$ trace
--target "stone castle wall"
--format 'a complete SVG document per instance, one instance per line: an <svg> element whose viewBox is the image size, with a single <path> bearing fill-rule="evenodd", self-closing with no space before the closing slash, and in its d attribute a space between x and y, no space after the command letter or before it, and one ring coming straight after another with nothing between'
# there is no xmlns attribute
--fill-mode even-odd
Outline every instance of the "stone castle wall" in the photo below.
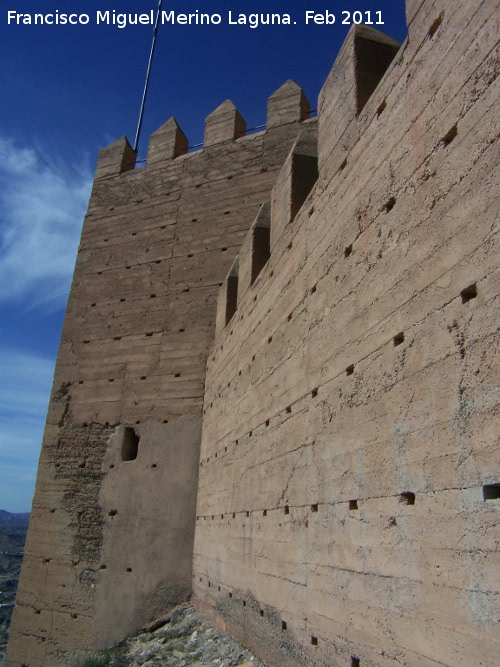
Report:
<svg viewBox="0 0 500 667"><path fill-rule="evenodd" d="M378 32L358 25L349 34L319 97L318 119L309 119L309 104L298 86L288 81L268 101L267 131L246 135L245 121L229 100L207 117L203 150L188 154L188 141L173 118L151 136L146 168L134 169L135 157L125 137L101 152L83 232L58 357L7 661L8 667L55 667L118 641L193 593L195 603L275 667L387 665L491 665L498 654L498 481L495 422L498 411L494 369L498 275L495 217L498 115L497 3L474 1L450 7L440 0L407 0L408 38L402 46Z"/></svg>
<svg viewBox="0 0 500 667"><path fill-rule="evenodd" d="M219 293L217 336L208 360L197 510L193 580L195 605L217 620L273 666L492 665L498 663L500 606L498 582L499 544L498 455L498 371L494 341L498 335L498 166L498 69L494 3L423 3L409 22L409 36L370 99L360 94L365 83L364 62L391 48L365 29L351 31L320 94L318 128L318 180L296 216L288 194L301 186L288 159L266 208L271 254L255 280L250 273L261 243L253 231L247 235L229 279L238 280L236 303L227 322L227 285ZM292 155L313 154L314 140L299 139Z"/></svg>

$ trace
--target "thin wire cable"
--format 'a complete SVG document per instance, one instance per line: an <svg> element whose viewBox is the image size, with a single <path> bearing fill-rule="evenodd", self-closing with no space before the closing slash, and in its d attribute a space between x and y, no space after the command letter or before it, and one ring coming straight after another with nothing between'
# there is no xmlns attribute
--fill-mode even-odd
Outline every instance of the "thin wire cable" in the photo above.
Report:
<svg viewBox="0 0 500 667"><path fill-rule="evenodd" d="M158 0L158 4L156 18L153 32L153 36L149 59L148 63L145 83L143 93L139 116L136 134L133 149L136 155L138 154L138 147L140 134L142 126L145 105L149 83L151 69L157 36L157 32L158 28L161 10L162 0Z"/></svg>

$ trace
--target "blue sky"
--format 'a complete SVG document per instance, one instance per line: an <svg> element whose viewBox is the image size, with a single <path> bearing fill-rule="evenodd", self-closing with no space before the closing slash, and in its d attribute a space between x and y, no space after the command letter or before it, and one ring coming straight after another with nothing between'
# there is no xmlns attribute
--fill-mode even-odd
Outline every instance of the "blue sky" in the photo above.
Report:
<svg viewBox="0 0 500 667"><path fill-rule="evenodd" d="M20 512L30 510L44 423L63 318L83 217L86 209L98 150L124 134L133 142L152 32L151 25L128 26L96 25L96 11L142 13L157 8L155 0L12 0L0 11L0 88L3 92L0 113L0 395L0 509ZM289 78L301 85L315 109L317 96L350 26L341 24L346 12L361 11L382 12L383 26L375 26L400 41L406 36L403 0L319 0L309 3L298 0L163 0L166 11L221 13L223 22L218 26L160 25L139 157L145 157L148 136L173 114L193 145L203 141L204 118L225 99L231 98L251 127L265 123L267 97ZM90 22L87 26L7 25L8 9L24 14L56 12L89 14ZM297 25L252 27L227 25L228 10L234 15L265 12L289 13ZM328 11L337 17L334 25L305 24L305 10Z"/></svg>

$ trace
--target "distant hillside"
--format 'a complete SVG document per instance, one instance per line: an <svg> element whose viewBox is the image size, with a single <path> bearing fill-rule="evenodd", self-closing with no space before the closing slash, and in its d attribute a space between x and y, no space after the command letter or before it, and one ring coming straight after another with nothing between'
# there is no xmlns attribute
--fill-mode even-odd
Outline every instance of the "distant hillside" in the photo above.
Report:
<svg viewBox="0 0 500 667"><path fill-rule="evenodd" d="M0 667L3 665L8 635L8 629L15 599L29 519L29 513L16 514L0 510Z"/></svg>

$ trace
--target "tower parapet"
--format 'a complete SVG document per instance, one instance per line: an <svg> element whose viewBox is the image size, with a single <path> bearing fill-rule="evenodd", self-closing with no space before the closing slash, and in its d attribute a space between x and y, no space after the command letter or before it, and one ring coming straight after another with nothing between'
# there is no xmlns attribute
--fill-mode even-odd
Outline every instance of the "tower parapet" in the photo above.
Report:
<svg viewBox="0 0 500 667"><path fill-rule="evenodd" d="M188 140L174 117L172 117L151 135L148 148L147 163L150 166L164 160L171 160L188 153Z"/></svg>
<svg viewBox="0 0 500 667"><path fill-rule="evenodd" d="M242 137L246 134L246 122L241 115L238 110L230 100L226 100L211 113L207 118L205 123L204 144L205 148Z"/></svg>
<svg viewBox="0 0 500 667"><path fill-rule="evenodd" d="M95 180L113 177L130 170L134 169L136 156L130 144L124 135L99 152L95 174Z"/></svg>

